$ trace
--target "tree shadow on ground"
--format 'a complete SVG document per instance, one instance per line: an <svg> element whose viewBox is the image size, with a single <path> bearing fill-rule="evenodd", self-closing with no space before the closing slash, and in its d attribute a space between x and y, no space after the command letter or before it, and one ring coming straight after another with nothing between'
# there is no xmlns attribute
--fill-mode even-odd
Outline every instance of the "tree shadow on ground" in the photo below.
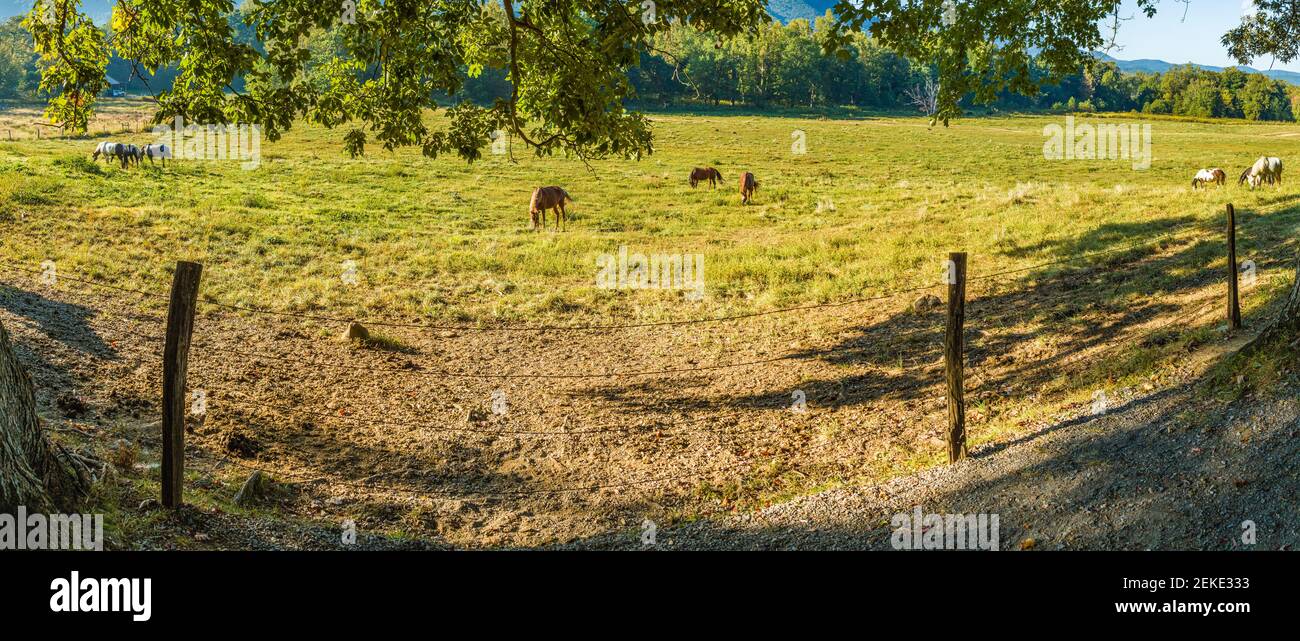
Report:
<svg viewBox="0 0 1300 641"><path fill-rule="evenodd" d="M1076 258L1087 252L1108 252L1076 262L1047 265L996 280L980 275L976 256L970 274L965 320L967 377L978 376L982 385L1009 387L1027 392L1094 352L1189 312L1189 294L1224 277L1213 262L1222 260L1222 243L1211 240L1169 241L1131 248L1134 238L1144 238L1188 222L1187 217L1171 217L1142 223L1105 225L1084 235L1043 246L1050 262ZM944 316L942 309L919 314L906 307L849 329L850 335L829 347L790 353L791 362L819 364L817 371L832 374L805 379L793 386L711 395L705 385L682 385L680 378L611 382L588 393L633 412L659 408L712 410L788 406L792 394L802 391L810 403L838 406L864 406L886 401L908 401L935 395L932 386L943 382ZM1169 337L1153 336L1156 345L1168 342ZM1170 332L1186 328L1177 323Z"/></svg>
<svg viewBox="0 0 1300 641"><path fill-rule="evenodd" d="M658 533L667 546L743 549L894 549L892 518L921 507L925 514L998 514L1001 550L1027 546L1041 549L1283 549L1300 544L1300 475L1292 464L1300 455L1300 420L1288 398L1300 391L1290 387L1257 410L1199 399L1196 381L1119 407L1101 416L1086 416L974 452L972 458L949 468L935 469L877 485L837 491L838 496L803 499L824 502L823 509L800 510L802 501L795 501L771 519L755 513L743 527L723 521L681 525ZM578 548L628 548L626 535L600 535L577 543ZM1256 545L1246 545L1241 537L1247 528L1258 536Z"/></svg>

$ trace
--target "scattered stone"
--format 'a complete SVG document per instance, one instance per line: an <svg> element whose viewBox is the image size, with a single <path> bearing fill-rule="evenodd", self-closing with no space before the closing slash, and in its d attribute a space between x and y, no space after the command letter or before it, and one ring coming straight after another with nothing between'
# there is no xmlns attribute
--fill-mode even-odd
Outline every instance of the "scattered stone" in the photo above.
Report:
<svg viewBox="0 0 1300 641"><path fill-rule="evenodd" d="M109 446L107 460L117 468L124 471L130 471L135 469L137 462L139 451L137 446L124 439L118 439Z"/></svg>
<svg viewBox="0 0 1300 641"><path fill-rule="evenodd" d="M242 432L230 432L225 437L223 444L224 449L229 453L244 458L252 458L262 449L262 445L253 438Z"/></svg>
<svg viewBox="0 0 1300 641"><path fill-rule="evenodd" d="M69 391L58 396L55 402L57 407L65 418L78 418L86 414L89 408L85 401L74 393Z"/></svg>
<svg viewBox="0 0 1300 641"><path fill-rule="evenodd" d="M342 337L346 341L352 341L357 340L364 341L369 340L370 336L368 331L364 326L355 321L350 323L348 328Z"/></svg>
<svg viewBox="0 0 1300 641"><path fill-rule="evenodd" d="M488 414L486 411L480 408L471 408L466 415L465 422L468 424L479 423L487 420Z"/></svg>
<svg viewBox="0 0 1300 641"><path fill-rule="evenodd" d="M266 500L273 488L273 481L260 471L254 471L245 482L234 498L235 505L245 506L254 504Z"/></svg>
<svg viewBox="0 0 1300 641"><path fill-rule="evenodd" d="M942 300L937 296L933 294L924 294L916 299L912 306L913 311L919 313L924 313L942 306Z"/></svg>

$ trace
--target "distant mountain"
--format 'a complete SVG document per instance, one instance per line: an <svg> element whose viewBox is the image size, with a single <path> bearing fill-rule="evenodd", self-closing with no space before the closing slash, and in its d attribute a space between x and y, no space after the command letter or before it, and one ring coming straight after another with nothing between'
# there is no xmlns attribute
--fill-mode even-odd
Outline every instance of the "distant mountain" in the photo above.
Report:
<svg viewBox="0 0 1300 641"><path fill-rule="evenodd" d="M1154 59L1120 60L1101 52L1094 52L1094 56L1101 61L1113 62L1125 73L1163 73L1176 66L1181 65ZM1281 70L1261 70L1246 66L1236 66L1242 71L1248 73L1258 73L1277 80L1300 86L1300 73ZM1224 67L1220 67L1191 63L1198 68L1218 72L1224 71Z"/></svg>
<svg viewBox="0 0 1300 641"><path fill-rule="evenodd" d="M817 17L824 15L827 10L835 6L839 0L768 0L768 12L783 23L787 23L793 20L802 18L811 21Z"/></svg>
<svg viewBox="0 0 1300 641"><path fill-rule="evenodd" d="M111 16L112 9L117 0L81 0L81 11L87 14L98 24L104 24L108 22ZM34 4L33 0L0 0L0 20L16 15L27 15Z"/></svg>

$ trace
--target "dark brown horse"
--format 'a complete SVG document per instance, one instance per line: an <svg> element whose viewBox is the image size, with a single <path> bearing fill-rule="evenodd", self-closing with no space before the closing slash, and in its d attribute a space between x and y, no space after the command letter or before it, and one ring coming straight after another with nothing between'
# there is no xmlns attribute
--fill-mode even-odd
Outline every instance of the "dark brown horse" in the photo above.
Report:
<svg viewBox="0 0 1300 641"><path fill-rule="evenodd" d="M749 172L745 172L741 175L740 182L740 190L742 197L742 204L748 204L757 188L758 184L753 174Z"/></svg>
<svg viewBox="0 0 1300 641"><path fill-rule="evenodd" d="M696 187L700 182L707 180L712 188L716 187L716 184L723 181L723 178L718 170L712 167L702 168L696 167L691 171L689 179L692 188Z"/></svg>
<svg viewBox="0 0 1300 641"><path fill-rule="evenodd" d="M529 210L532 228L537 228L540 221L541 228L545 230L545 219L547 210L554 210L556 217L556 226L561 229L567 215L564 205L566 200L572 202L573 200L563 188L556 186L538 187L533 191Z"/></svg>

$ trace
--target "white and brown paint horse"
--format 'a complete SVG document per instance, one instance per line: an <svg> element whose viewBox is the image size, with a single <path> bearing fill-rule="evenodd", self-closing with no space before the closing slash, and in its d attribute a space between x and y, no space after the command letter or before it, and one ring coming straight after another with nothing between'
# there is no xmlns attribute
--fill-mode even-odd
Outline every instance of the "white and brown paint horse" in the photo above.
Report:
<svg viewBox="0 0 1300 641"><path fill-rule="evenodd" d="M1192 181L1193 190L1209 184L1216 184L1221 186L1226 184L1226 172L1220 168L1211 168L1198 171Z"/></svg>

